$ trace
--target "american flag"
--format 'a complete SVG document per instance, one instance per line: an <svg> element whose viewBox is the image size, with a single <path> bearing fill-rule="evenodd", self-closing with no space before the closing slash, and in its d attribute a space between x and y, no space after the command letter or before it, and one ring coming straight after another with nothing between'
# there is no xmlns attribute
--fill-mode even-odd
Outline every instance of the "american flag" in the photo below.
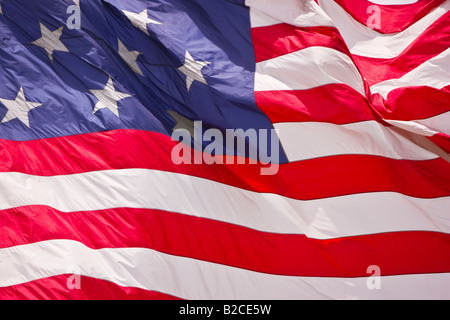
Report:
<svg viewBox="0 0 450 320"><path fill-rule="evenodd" d="M185 299L189 300L330 299L450 299L450 0L83 0L0 0L0 299ZM278 169L275 175L261 175L266 163L259 158L253 163L173 163L172 151L181 144L171 136L181 128L195 134L193 124L199 121L208 129L276 130ZM227 149L227 159L250 159L250 151L243 154ZM256 146L246 139L246 150L271 148L263 143ZM202 144L189 150L195 155L207 153Z"/></svg>

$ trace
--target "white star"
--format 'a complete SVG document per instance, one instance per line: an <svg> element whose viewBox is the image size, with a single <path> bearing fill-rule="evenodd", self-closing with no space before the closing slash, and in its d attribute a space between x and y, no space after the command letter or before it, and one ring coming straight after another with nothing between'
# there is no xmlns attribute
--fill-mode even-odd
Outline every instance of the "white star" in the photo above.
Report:
<svg viewBox="0 0 450 320"><path fill-rule="evenodd" d="M187 90L190 91L191 86L194 81L198 81L206 85L208 85L201 71L203 67L208 65L212 62L202 61L195 61L190 53L186 49L185 64L181 67L177 69L186 75L186 82Z"/></svg>
<svg viewBox="0 0 450 320"><path fill-rule="evenodd" d="M74 3L79 7L80 7L79 0L73 0Z"/></svg>
<svg viewBox="0 0 450 320"><path fill-rule="evenodd" d="M149 33L147 29L147 24L151 23L152 24L161 24L161 23L148 17L148 12L146 8L145 10L144 10L138 14L139 13L129 12L131 11L122 10L122 12L126 15L133 25L143 31L148 35L149 35Z"/></svg>
<svg viewBox="0 0 450 320"><path fill-rule="evenodd" d="M141 76L145 76L144 75L141 70L137 63L137 59L138 57L141 53L137 51L129 51L121 41L122 40L118 39L118 52L119 54L122 58L129 66L133 71L141 75Z"/></svg>
<svg viewBox="0 0 450 320"><path fill-rule="evenodd" d="M63 26L58 29L54 31L50 31L46 26L41 23L40 24L41 33L42 37L32 42L32 44L41 47L45 49L51 61L53 62L53 52L55 51L70 52L61 41L60 39L63 30Z"/></svg>
<svg viewBox="0 0 450 320"><path fill-rule="evenodd" d="M123 99L131 97L131 95L124 93L116 91L111 77L110 76L106 85L103 90L90 90L91 93L99 100L95 106L93 113L94 114L99 110L105 108L109 109L112 112L118 117L119 117L118 103L117 102Z"/></svg>
<svg viewBox="0 0 450 320"><path fill-rule="evenodd" d="M1 3L0 4L0 14L4 15L3 14Z"/></svg>
<svg viewBox="0 0 450 320"><path fill-rule="evenodd" d="M19 91L15 100L9 100L0 98L0 102L5 105L8 111L3 119L1 123L5 123L14 119L18 119L30 129L29 116L29 112L35 108L40 106L43 104L34 102L27 101L24 94L23 87L20 87Z"/></svg>
<svg viewBox="0 0 450 320"><path fill-rule="evenodd" d="M179 130L187 130L193 138L197 141L197 135L195 131L195 124L193 120L189 119L174 111L168 111L168 112L172 118L176 121L176 125L175 126L172 130L174 131Z"/></svg>

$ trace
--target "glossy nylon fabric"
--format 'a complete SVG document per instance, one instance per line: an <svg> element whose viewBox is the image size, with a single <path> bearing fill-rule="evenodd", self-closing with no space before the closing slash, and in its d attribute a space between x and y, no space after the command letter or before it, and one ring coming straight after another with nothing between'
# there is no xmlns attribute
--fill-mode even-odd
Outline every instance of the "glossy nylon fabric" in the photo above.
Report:
<svg viewBox="0 0 450 320"><path fill-rule="evenodd" d="M249 8L241 1L216 1L196 0L187 2L182 0L158 1L102 1L98 0L82 2L81 19L81 29L70 29L65 26L70 15L65 11L74 2L67 0L57 2L47 0L30 3L26 0L19 0L3 5L4 15L0 15L0 37L2 41L0 83L4 84L0 89L0 98L14 100L21 85L28 101L38 102L43 104L29 113L30 129L15 120L4 123L0 126L0 139L21 141L120 129L138 129L158 132L170 135L177 122L168 111L173 111L193 121L202 121L204 130L215 128L224 132L228 129L265 129L269 131L274 128L269 119L256 105L254 95L255 56L250 31ZM111 77L115 90L132 96L118 102L119 118L106 108L93 113L97 99L89 90L102 90ZM64 26L60 39L70 52L54 51L52 63L44 49L31 43L41 37L40 23L52 31ZM178 70L185 62L186 50L190 53L195 61L206 61L210 63L201 70L208 85L195 81L190 89L186 89L186 76ZM147 24L147 33L134 26L123 11L139 13L148 8L150 17L161 24ZM133 71L118 53L120 40L127 50L139 52L137 63L144 76ZM0 119L5 116L7 109L0 105ZM280 151L280 162L287 162L286 156ZM255 145L247 141L247 148L259 148Z"/></svg>

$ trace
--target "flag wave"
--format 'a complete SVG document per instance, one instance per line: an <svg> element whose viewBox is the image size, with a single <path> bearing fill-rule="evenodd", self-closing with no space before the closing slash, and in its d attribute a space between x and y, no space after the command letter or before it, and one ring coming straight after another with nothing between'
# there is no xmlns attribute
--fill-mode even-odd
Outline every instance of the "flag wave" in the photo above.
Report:
<svg viewBox="0 0 450 320"><path fill-rule="evenodd" d="M0 299L186 299L190 300L303 299L450 299L450 0L389 1L349 0L191 0L105 0L55 1L0 0L0 263ZM181 145L171 137L176 129L194 130L200 120L207 129L276 130L279 149L246 141L247 153L226 149L226 163L173 162L173 151ZM267 165L261 158L251 159L251 149L271 149L279 167L273 176L260 174ZM205 159L216 155L182 141L186 156Z"/></svg>

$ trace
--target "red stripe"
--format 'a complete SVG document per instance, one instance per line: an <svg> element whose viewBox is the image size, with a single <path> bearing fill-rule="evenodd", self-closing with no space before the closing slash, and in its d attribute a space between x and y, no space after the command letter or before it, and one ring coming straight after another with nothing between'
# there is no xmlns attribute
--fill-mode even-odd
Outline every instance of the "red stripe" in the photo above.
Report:
<svg viewBox="0 0 450 320"><path fill-rule="evenodd" d="M429 139L445 151L450 154L450 136L442 133L439 133L435 135L429 138Z"/></svg>
<svg viewBox="0 0 450 320"><path fill-rule="evenodd" d="M435 22L406 49L397 57L392 59L380 59L354 55L352 57L360 71L370 86L386 80L400 78L417 67L446 50L450 47L450 12L448 12Z"/></svg>
<svg viewBox="0 0 450 320"><path fill-rule="evenodd" d="M394 33L403 31L424 17L434 9L446 1L444 0L420 0L417 2L412 4L402 5L376 5L380 9L381 17L381 27L374 29L382 33ZM352 16L357 21L366 26L369 19L373 12L373 11L368 8L375 5L375 4L367 0L334 0Z"/></svg>
<svg viewBox="0 0 450 320"><path fill-rule="evenodd" d="M139 209L118 209L88 212L62 213L47 207L32 206L2 211L0 215L1 225L7 225L9 229L1 235L2 248L55 239L64 239L78 241L93 249L138 247L151 249L173 255L187 257L264 273L293 276L336 277L358 277L367 276L365 268L376 263L383 271L383 275L450 272L450 255L443 255L442 252L450 252L450 234L434 232L398 232L357 236L325 240L310 239L303 235L290 235L267 233L232 224L174 213Z"/></svg>
<svg viewBox="0 0 450 320"><path fill-rule="evenodd" d="M387 102L377 94L373 96L373 100L370 104L346 86L338 84L320 87L309 90L288 92L256 92L256 101L261 110L274 122L313 121L341 124L377 119L410 120L429 118L450 110L448 95L443 94L447 91L428 88L403 88L395 90L390 94ZM374 84L385 80L402 76L449 47L450 43L450 25L446 22L450 17L450 12L439 19L398 57L394 59L376 59L352 56L369 84ZM336 29L324 27L299 28L285 24L281 24L272 26L253 28L252 32L257 62L261 61L316 45L332 47L343 52L347 52L346 46ZM433 46L428 45L433 42Z"/></svg>
<svg viewBox="0 0 450 320"><path fill-rule="evenodd" d="M308 90L288 91L263 91L255 93L256 102L258 106L269 118L273 123L288 122L305 122L309 121L320 122L324 122L336 124L346 124L377 119L366 99L359 93L347 86L342 84L332 84Z"/></svg>
<svg viewBox="0 0 450 320"><path fill-rule="evenodd" d="M440 89L430 88L432 87L409 87L394 89L389 95L387 101L379 94L372 95L373 105L381 116L386 119L397 120L405 120L403 121L425 119L439 115L450 111L450 86Z"/></svg>
<svg viewBox="0 0 450 320"><path fill-rule="evenodd" d="M252 28L251 32L254 46L257 63L313 46L321 46L335 49L350 56L350 53L346 45L339 32L336 28L328 27L307 27L301 28L286 24L278 24L271 26Z"/></svg>
<svg viewBox="0 0 450 320"><path fill-rule="evenodd" d="M291 198L307 200L366 192L388 191L399 192L413 197L432 198L450 195L450 164L442 159L419 161L397 160L374 156L360 155L345 155L320 158L280 165L278 174L274 176L261 176L261 165L233 165L229 164L217 165L175 165L171 159L172 148L176 145L168 136L151 132L131 130L118 130L114 131L23 142L0 140L0 172L10 171L43 176L64 175L103 170L134 168L152 169L196 176L234 186L251 191L280 194Z"/></svg>
<svg viewBox="0 0 450 320"><path fill-rule="evenodd" d="M379 121L386 119L407 121L425 119L437 116L450 111L450 86L440 89L428 87L409 87L396 89L391 92L387 101L378 93L372 96L372 103L368 103L366 99L348 86L340 84L332 84L308 90L288 91L263 91L254 93L257 105L269 118L273 123L290 122L325 122L339 125L372 120Z"/></svg>
<svg viewBox="0 0 450 320"><path fill-rule="evenodd" d="M80 289L69 289L68 282L73 283L72 275L59 275L9 287L0 288L0 300L180 300L180 299L166 294L130 287L122 287L108 281L83 276L79 277Z"/></svg>

